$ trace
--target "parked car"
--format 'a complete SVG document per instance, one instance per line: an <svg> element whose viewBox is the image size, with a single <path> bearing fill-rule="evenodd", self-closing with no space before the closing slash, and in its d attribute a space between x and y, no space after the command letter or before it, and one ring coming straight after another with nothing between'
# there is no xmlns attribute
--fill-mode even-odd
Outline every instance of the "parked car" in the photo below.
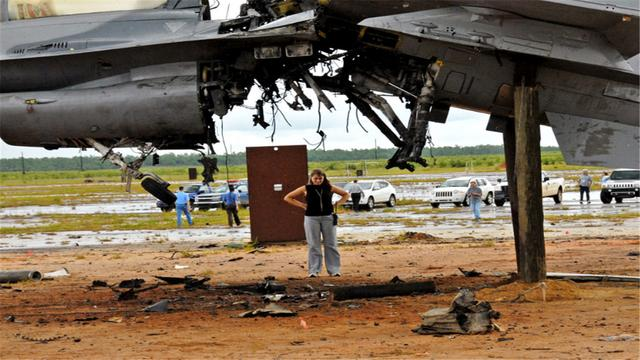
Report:
<svg viewBox="0 0 640 360"><path fill-rule="evenodd" d="M556 204L560 204L562 200L564 188L564 178L550 178L548 174L544 170L541 174L542 180L542 198L549 197L553 198ZM508 188L507 182L499 180L498 186L496 184L495 197L495 202L496 206L503 206L505 202L509 201Z"/></svg>
<svg viewBox="0 0 640 360"><path fill-rule="evenodd" d="M640 197L640 169L614 169L608 180L602 184L600 198L603 203L608 204L615 198L616 203L622 203L624 198L629 198Z"/></svg>
<svg viewBox="0 0 640 360"><path fill-rule="evenodd" d="M362 180L357 183L362 189L364 193L359 203L360 207L365 207L371 210L377 205L383 203L390 207L395 207L397 198L396 195L396 189L387 181L379 179L372 180ZM353 186L352 181L347 183L334 183L332 184L349 192ZM348 207L352 207L353 203L350 196L344 206ZM334 193L333 202L339 200L340 196Z"/></svg>
<svg viewBox="0 0 640 360"><path fill-rule="evenodd" d="M189 195L189 201L192 208L195 201L197 195L212 192L212 188L207 184L192 184L185 187L184 192ZM160 200L156 201L156 205L160 210L164 212L168 212L172 211L175 207L175 203L168 204Z"/></svg>
<svg viewBox="0 0 640 360"><path fill-rule="evenodd" d="M433 190L431 204L432 208L439 208L440 205L444 203L452 203L456 206L469 206L466 194L471 180L476 178L478 187L482 188L483 200L488 206L493 203L495 189L494 188L490 181L483 177L466 176L449 179Z"/></svg>
<svg viewBox="0 0 640 360"><path fill-rule="evenodd" d="M249 204L248 182L245 180L241 180L237 181L230 181L213 188L212 192L199 195L196 198L193 206L202 212L214 208L222 207L222 195L228 191L228 186L229 184L234 186L239 195L239 205L246 208Z"/></svg>

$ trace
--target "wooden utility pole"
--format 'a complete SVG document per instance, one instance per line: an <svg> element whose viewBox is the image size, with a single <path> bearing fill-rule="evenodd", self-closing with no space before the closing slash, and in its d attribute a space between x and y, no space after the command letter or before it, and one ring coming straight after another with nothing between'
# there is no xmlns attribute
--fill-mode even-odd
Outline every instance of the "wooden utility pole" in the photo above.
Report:
<svg viewBox="0 0 640 360"><path fill-rule="evenodd" d="M534 77L529 77L522 75L521 79L515 83L514 102L516 146L515 153L515 168L517 192L517 204L510 205L517 208L518 234L516 238L518 242L516 249L521 255L518 269L520 278L526 282L538 282L546 279L545 249L543 227L542 190L540 144L540 115L538 105L537 91L532 81Z"/></svg>

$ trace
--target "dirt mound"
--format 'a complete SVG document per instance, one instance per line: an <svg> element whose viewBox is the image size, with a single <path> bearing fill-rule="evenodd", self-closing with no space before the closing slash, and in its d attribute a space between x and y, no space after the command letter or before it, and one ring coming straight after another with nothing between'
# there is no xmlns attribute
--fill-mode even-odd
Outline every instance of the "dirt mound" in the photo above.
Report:
<svg viewBox="0 0 640 360"><path fill-rule="evenodd" d="M484 301L542 302L543 300L543 289L547 301L576 300L582 298L580 289L577 284L571 281L563 280L548 280L543 283L533 284L518 282L512 283L495 288L489 288L483 289L477 292L477 298Z"/></svg>
<svg viewBox="0 0 640 360"><path fill-rule="evenodd" d="M441 240L441 239L435 236L422 232L405 232L394 237L390 239L391 243L414 242L437 242Z"/></svg>

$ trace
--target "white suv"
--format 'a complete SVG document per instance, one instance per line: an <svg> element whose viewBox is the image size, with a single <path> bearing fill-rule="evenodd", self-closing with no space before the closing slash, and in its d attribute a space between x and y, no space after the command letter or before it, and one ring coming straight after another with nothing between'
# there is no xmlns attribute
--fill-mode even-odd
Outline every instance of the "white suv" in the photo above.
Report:
<svg viewBox="0 0 640 360"><path fill-rule="evenodd" d="M482 189L483 202L488 205L492 205L494 198L494 187L487 178L479 177L474 177L468 176L466 177L458 177L447 180L438 187L433 190L432 195L431 205L433 208L437 208L444 203L452 203L456 206L468 206L468 203L466 195L471 180L476 179L478 187Z"/></svg>
<svg viewBox="0 0 640 360"><path fill-rule="evenodd" d="M629 198L640 197L640 170L636 169L616 169L611 174L608 180L607 180L602 184L600 198L603 203L608 204L615 198L616 203L622 203L624 198Z"/></svg>
<svg viewBox="0 0 640 360"><path fill-rule="evenodd" d="M370 180L362 180L357 183L363 191L363 195L360 201L360 207L365 206L371 210L377 205L383 203L390 207L394 207L396 204L396 189L387 181L378 179ZM336 186L343 187L346 191L350 191L353 183L342 183L340 184L336 183ZM345 206L352 206L352 201L350 197L345 204ZM337 201L340 197L334 194L334 201Z"/></svg>

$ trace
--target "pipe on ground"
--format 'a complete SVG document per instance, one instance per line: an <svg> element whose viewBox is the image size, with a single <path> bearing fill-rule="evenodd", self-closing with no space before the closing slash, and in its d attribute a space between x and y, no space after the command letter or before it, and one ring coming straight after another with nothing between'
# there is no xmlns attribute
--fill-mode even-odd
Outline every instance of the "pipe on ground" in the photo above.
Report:
<svg viewBox="0 0 640 360"><path fill-rule="evenodd" d="M33 270L21 270L19 271L0 271L0 283L14 283L22 281L30 280L37 281L41 280L42 276L40 272Z"/></svg>

